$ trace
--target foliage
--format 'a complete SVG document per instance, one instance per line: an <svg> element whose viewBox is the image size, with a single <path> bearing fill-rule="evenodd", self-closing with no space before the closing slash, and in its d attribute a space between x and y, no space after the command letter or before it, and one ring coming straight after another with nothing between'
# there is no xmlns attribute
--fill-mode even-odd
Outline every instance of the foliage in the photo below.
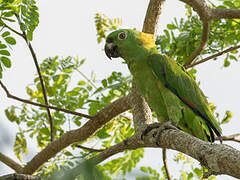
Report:
<svg viewBox="0 0 240 180"><path fill-rule="evenodd" d="M156 43L160 51L167 54L175 59L181 64L185 64L191 54L197 47L200 41L201 37L202 27L202 23L198 16L192 12L192 9L188 6L186 6L187 10L187 19L182 18L180 19L174 18L174 21L170 24L168 24L166 29L163 30L164 35L158 35ZM232 46L236 46L240 39L240 23L239 19L223 19L219 20L216 20L211 23L211 27L209 35L209 39L206 48L202 51L201 55L198 59L205 57L205 55L211 54L222 51L225 48ZM237 49L226 54L224 61L224 67L228 67L230 64L230 60L238 61L239 56ZM217 6L217 8L227 7L231 4L237 4L240 2L236 0L237 1L232 2L228 1L223 1L222 5Z"/></svg>
<svg viewBox="0 0 240 180"><path fill-rule="evenodd" d="M98 13L95 16L95 22L97 33L97 41L98 43L102 42L102 40L106 38L106 34L108 31L115 30L119 28L122 22L121 23L121 19L117 18L111 19L109 19L106 15Z"/></svg>
<svg viewBox="0 0 240 180"><path fill-rule="evenodd" d="M39 18L38 9L34 0L3 0L1 1L0 2L0 12L1 10L0 19L0 29L1 33L0 48L0 80L2 77L2 72L4 67L9 68L11 67L10 52L11 46L16 44L16 40L15 39L12 35L11 31L21 36L27 37L26 38L26 40L31 41L33 38L33 32L37 26L39 22ZM22 34L12 28L12 26L16 26L14 25L18 25L18 26L22 32Z"/></svg>

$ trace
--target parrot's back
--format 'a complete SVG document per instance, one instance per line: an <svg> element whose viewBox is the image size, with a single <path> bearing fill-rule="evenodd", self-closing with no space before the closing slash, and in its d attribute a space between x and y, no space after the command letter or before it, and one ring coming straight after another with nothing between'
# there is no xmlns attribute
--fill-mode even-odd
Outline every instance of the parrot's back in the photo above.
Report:
<svg viewBox="0 0 240 180"><path fill-rule="evenodd" d="M215 134L220 137L221 133L221 130L210 109L206 99L199 88L195 81L173 60L164 55L160 55L157 51L145 57L138 57L139 59L128 63L129 68L136 81L137 87L144 97L150 106L155 112L159 121L164 122L171 120L177 124L178 128L203 140L213 142Z"/></svg>

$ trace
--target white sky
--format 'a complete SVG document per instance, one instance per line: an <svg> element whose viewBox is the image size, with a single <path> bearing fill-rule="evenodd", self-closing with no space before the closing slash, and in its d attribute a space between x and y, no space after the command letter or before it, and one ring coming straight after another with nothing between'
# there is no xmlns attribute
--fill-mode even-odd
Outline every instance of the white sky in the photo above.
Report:
<svg viewBox="0 0 240 180"><path fill-rule="evenodd" d="M122 19L123 27L134 28L141 31L147 6L149 1L137 0L127 0L115 1L111 0L93 1L78 1L70 0L66 1L60 0L42 0L38 2L40 11L40 23L35 32L32 44L37 54L39 61L50 56L79 56L79 58L87 58L82 70L85 74L89 75L93 70L96 74L98 80L108 76L113 71L120 71L125 74L129 74L127 67L118 60L109 61L106 57L103 48L104 44L97 44L94 17L96 13L103 13L112 18L118 17ZM239 107L240 77L239 75L240 63L234 63L228 68L221 68L223 63L221 59L217 61L208 62L198 67L198 78L201 82L201 87L210 100L214 102L217 106L217 110L222 116L226 109L233 111L233 118L229 124L223 126L223 134L228 135L240 132L240 125L239 121L240 114ZM12 52L13 56L12 68L4 71L2 80L7 86L11 92L17 96L26 98L25 88L32 80L36 71L29 52L23 40L18 39L17 44ZM18 103L5 97L4 91L0 88L0 124L3 129L0 134L0 147L1 151L14 158L12 147L14 142L16 126L5 119L4 111L9 105ZM183 4L176 0L167 2L164 7L163 12L160 18L159 32L175 17L185 16L184 11ZM150 165L155 161L153 157L161 157L160 150L151 150L151 154L147 153ZM11 172L8 168L0 162L0 175ZM154 166L157 168L162 164L160 159ZM9 144L3 144L3 137ZM221 176L225 179L230 179L226 176ZM233 145L239 149L239 145ZM175 168L170 166L170 170ZM147 165L145 160L143 164Z"/></svg>

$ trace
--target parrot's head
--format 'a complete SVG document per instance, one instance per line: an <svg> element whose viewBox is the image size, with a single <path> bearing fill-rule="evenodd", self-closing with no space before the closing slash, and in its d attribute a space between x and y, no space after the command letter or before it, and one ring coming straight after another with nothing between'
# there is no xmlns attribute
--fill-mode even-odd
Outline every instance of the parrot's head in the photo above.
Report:
<svg viewBox="0 0 240 180"><path fill-rule="evenodd" d="M153 48L156 48L155 43L155 41L152 34L149 34L129 29L121 29L113 32L108 35L106 39L105 50L106 55L109 59L114 58L121 57L126 60L130 58L131 57L137 56L143 52Z"/></svg>

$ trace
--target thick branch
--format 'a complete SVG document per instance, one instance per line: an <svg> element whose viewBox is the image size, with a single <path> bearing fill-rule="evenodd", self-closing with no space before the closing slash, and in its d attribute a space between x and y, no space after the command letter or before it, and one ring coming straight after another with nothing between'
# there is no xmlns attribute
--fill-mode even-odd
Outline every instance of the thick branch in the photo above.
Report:
<svg viewBox="0 0 240 180"><path fill-rule="evenodd" d="M146 33L155 34L157 30L158 20L159 22L159 17L161 13L162 7L165 1L166 0L150 0L146 14L142 31Z"/></svg>
<svg viewBox="0 0 240 180"><path fill-rule="evenodd" d="M179 0L187 4L193 8L198 14L200 17L202 21L209 21L212 14L211 12L211 8L209 7L208 6L205 0Z"/></svg>
<svg viewBox="0 0 240 180"><path fill-rule="evenodd" d="M220 8L222 9L218 8L220 9L213 9L212 8L211 19L215 19L228 18L226 19L240 18L240 10L238 9L226 9Z"/></svg>
<svg viewBox="0 0 240 180"><path fill-rule="evenodd" d="M136 134L128 139L105 150L96 156L85 161L75 168L67 172L67 174L61 179L65 179L69 178L72 179L86 170L86 166L90 164L93 166L102 162L108 158L120 152L127 150L132 150L145 147L166 148L176 150L184 153L194 158L200 162L203 166L207 167L212 174L217 175L224 174L232 176L240 179L240 152L233 148L227 145L221 144L214 144L207 142L205 142L188 134L175 129L164 129L160 125L160 127L152 130L145 136L144 141Z"/></svg>
<svg viewBox="0 0 240 180"><path fill-rule="evenodd" d="M166 130L161 133L160 137L160 141L158 141L159 145L163 147L179 151L184 153L194 158L200 162L204 166L210 169L213 174L217 175L222 174L226 174L240 179L240 152L237 150L227 145L221 144L212 144L208 142L205 142L188 134L184 133L174 130Z"/></svg>
<svg viewBox="0 0 240 180"><path fill-rule="evenodd" d="M66 113L75 115L87 118L87 119L91 119L94 117L85 114L73 111L72 111L65 109L53 106L42 104L37 103L30 101L29 100L20 98L15 96L11 94L10 93L6 87L1 81L0 79L0 85L3 89L7 95L8 98L11 98L21 102L29 104L40 107L48 108L53 109L59 111L65 112Z"/></svg>
<svg viewBox="0 0 240 180"><path fill-rule="evenodd" d="M106 107L99 112L90 120L80 128L75 130L72 130L67 132L59 138L54 141L50 144L44 149L40 152L29 162L27 164L20 173L28 174L31 174L35 172L39 167L53 157L59 152L65 148L73 143L83 141L90 137L91 136L104 125L116 116L129 109L130 109L129 102L129 98L132 94L130 92L130 94L124 97L117 100Z"/></svg>
<svg viewBox="0 0 240 180"><path fill-rule="evenodd" d="M39 177L30 175L22 174L10 174L8 175L2 176L1 175L0 180L43 180Z"/></svg>
<svg viewBox="0 0 240 180"><path fill-rule="evenodd" d="M0 161L2 162L17 172L20 172L21 171L23 167L15 161L12 159L1 153L0 154Z"/></svg>
<svg viewBox="0 0 240 180"><path fill-rule="evenodd" d="M132 86L133 84L132 90L132 94L130 97L130 102L129 100L131 107L133 116L133 120L134 124L135 132L141 131L143 130L142 127L146 127L142 125L150 124L152 121L152 115L151 110L144 98L138 91L136 87L135 81L133 81Z"/></svg>

